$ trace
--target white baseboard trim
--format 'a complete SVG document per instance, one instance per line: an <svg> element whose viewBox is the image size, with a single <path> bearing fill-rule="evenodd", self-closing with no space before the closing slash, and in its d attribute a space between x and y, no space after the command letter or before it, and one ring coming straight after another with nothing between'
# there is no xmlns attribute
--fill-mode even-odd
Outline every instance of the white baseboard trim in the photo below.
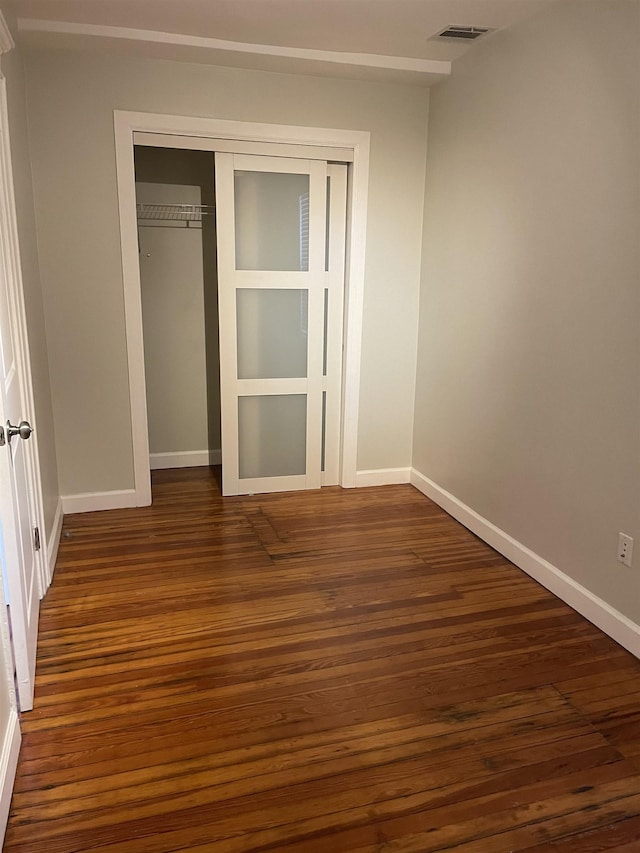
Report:
<svg viewBox="0 0 640 853"><path fill-rule="evenodd" d="M167 453L154 453L149 456L151 470L186 467L197 467L221 464L222 458L220 449L212 450L187 451Z"/></svg>
<svg viewBox="0 0 640 853"><path fill-rule="evenodd" d="M51 531L47 540L47 568L49 583L53 577L62 531L63 519L63 503L61 497L58 502Z"/></svg>
<svg viewBox="0 0 640 853"><path fill-rule="evenodd" d="M411 468L396 468L376 469L356 471L356 487L362 487L401 484L410 483Z"/></svg>
<svg viewBox="0 0 640 853"><path fill-rule="evenodd" d="M137 503L135 489L93 493L84 493L62 496L61 500L64 514L80 513L87 512L135 507Z"/></svg>
<svg viewBox="0 0 640 853"><path fill-rule="evenodd" d="M504 556L634 655L640 658L640 626L635 623L570 577L481 516L453 495L413 468L410 483Z"/></svg>
<svg viewBox="0 0 640 853"><path fill-rule="evenodd" d="M18 714L14 708L10 708L9 715L0 757L0 848L2 845L7 825L20 747L21 737Z"/></svg>

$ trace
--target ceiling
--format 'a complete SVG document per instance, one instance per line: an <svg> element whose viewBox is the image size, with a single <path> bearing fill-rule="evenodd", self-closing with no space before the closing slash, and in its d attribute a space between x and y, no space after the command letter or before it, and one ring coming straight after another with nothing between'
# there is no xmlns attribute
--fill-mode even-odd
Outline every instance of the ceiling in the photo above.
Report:
<svg viewBox="0 0 640 853"><path fill-rule="evenodd" d="M559 0L12 0L18 16L21 41L38 46L55 46L115 50L126 53L290 72L395 80L429 85L449 75L452 62L474 46L473 42L432 41L431 37L450 25L503 29Z"/></svg>

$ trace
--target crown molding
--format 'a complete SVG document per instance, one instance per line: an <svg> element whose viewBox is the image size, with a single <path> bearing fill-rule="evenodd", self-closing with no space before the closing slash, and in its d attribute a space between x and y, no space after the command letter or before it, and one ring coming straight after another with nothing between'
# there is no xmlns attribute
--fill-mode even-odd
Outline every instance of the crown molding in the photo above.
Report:
<svg viewBox="0 0 640 853"><path fill-rule="evenodd" d="M231 41L199 36L111 26L26 18L18 18L18 31L28 36L70 37L117 41L133 44L188 49L202 53L210 52L212 56L220 57L243 54L249 56L311 63L372 70L401 73L440 79L448 77L451 73L451 62L447 61L362 53L353 53Z"/></svg>

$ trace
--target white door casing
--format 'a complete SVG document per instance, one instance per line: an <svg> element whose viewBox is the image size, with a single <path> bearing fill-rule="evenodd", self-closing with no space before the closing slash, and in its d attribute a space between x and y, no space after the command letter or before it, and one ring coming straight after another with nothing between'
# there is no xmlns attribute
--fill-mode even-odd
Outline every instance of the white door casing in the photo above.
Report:
<svg viewBox="0 0 640 853"><path fill-rule="evenodd" d="M218 119L133 112L114 110L114 117L118 195L122 256L134 467L134 505L148 505L151 501L140 287L137 236L135 181L133 143L166 147L232 151L236 147L244 153L260 152L290 157L299 152L308 159L350 161L350 216L347 251L342 407L340 434L340 486L351 487L356 486L356 462L365 263L370 134L363 131L266 124Z"/></svg>

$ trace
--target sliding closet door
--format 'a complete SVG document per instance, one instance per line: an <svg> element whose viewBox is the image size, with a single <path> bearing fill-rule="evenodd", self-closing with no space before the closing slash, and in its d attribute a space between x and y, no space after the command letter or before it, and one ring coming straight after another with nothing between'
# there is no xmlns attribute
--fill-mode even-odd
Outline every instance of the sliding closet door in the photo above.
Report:
<svg viewBox="0 0 640 853"><path fill-rule="evenodd" d="M321 475L322 485L337 485L340 481L341 450L342 370L344 319L347 189L347 165L331 164L327 166L327 211L325 261L323 357L323 405Z"/></svg>
<svg viewBox="0 0 640 853"><path fill-rule="evenodd" d="M338 295L340 328L332 329L331 341L338 354L328 352L329 326L327 230L327 162L321 161L216 153L216 182L220 326L223 491L224 495L316 488L322 484L328 437L331 441L331 465L337 469L338 450L334 443L339 434L334 425L328 431L327 369L340 376L342 294ZM330 417L339 419L339 396L332 388Z"/></svg>

